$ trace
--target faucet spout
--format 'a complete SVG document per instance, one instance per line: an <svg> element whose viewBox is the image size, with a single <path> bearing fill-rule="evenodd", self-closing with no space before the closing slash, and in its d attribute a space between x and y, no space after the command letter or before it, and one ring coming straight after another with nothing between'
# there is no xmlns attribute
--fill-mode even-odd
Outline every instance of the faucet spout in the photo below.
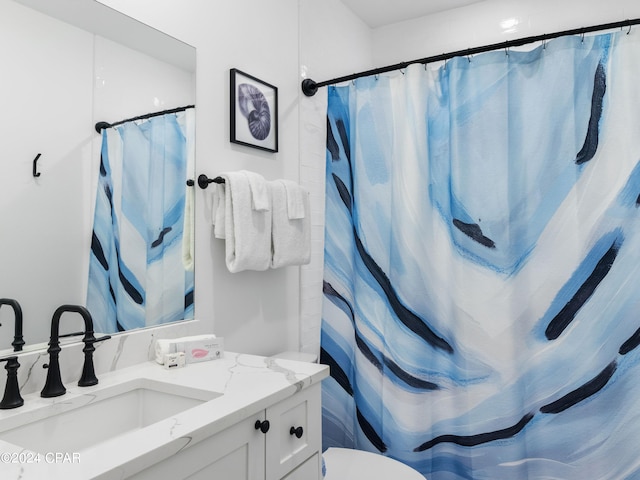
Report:
<svg viewBox="0 0 640 480"><path fill-rule="evenodd" d="M16 300L8 298L0 298L0 307L3 305L8 305L12 307L14 312L15 321L14 326L14 340L11 345L14 347L14 352L22 351L22 347L24 346L25 342L23 338L23 319L22 310L19 303Z"/></svg>
<svg viewBox="0 0 640 480"><path fill-rule="evenodd" d="M51 325L51 333L48 351L50 358L45 386L41 392L41 396L46 398L60 396L67 392L63 384L61 378L59 362L59 354L61 350L59 339L59 329L60 319L63 314L68 312L80 314L84 321L84 338L85 346L83 350L85 354L85 360L82 377L78 383L79 386L85 386L94 385L98 383L93 366L93 360L92 356L95 349L93 344L98 341L105 340L110 336L95 339L93 328L93 321L90 313L85 307L77 305L62 305L56 309L53 315Z"/></svg>

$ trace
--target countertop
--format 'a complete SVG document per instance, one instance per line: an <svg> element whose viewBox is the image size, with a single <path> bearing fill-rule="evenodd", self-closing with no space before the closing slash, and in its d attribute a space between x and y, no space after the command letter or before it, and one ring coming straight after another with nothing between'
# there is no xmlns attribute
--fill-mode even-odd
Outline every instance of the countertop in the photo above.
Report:
<svg viewBox="0 0 640 480"><path fill-rule="evenodd" d="M0 410L0 428L4 431L25 414L37 419L41 409L56 404L62 408L88 404L98 398L101 390L132 380L144 378L223 394L219 397L144 428L76 452L53 451L46 455L29 455L21 447L5 442L0 431L0 477L4 480L79 479L123 479L176 453L187 446L211 436L267 408L320 381L329 375L329 367L317 364L226 352L223 359L190 364L183 368L168 370L152 361L139 364L99 376L99 385L81 388L74 385L66 385L67 394L49 399L42 398L36 393L24 396L24 406L11 410Z"/></svg>

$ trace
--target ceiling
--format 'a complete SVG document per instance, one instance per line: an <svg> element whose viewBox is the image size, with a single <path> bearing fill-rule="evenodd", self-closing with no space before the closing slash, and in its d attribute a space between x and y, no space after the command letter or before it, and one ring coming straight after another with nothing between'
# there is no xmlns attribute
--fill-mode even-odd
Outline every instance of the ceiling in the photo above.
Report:
<svg viewBox="0 0 640 480"><path fill-rule="evenodd" d="M341 0L344 4L366 23L369 27L374 28L431 14L453 9L482 1L483 0Z"/></svg>

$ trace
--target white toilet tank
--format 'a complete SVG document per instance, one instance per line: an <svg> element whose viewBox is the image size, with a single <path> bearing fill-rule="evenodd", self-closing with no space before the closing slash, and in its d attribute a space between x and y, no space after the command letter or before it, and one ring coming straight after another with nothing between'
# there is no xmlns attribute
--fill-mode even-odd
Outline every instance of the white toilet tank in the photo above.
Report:
<svg viewBox="0 0 640 480"><path fill-rule="evenodd" d="M415 470L400 462L384 456L364 451L341 448L328 448L323 454L326 472L324 480L425 480L424 476Z"/></svg>
<svg viewBox="0 0 640 480"><path fill-rule="evenodd" d="M299 352L295 351L285 351L272 356L269 358L276 359L281 359L292 360L310 363L317 363L317 355L312 353Z"/></svg>

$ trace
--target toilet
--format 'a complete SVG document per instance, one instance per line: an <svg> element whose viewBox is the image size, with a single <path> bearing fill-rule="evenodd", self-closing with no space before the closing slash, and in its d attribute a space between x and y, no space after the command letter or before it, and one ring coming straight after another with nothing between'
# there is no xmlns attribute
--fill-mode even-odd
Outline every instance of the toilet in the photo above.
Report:
<svg viewBox="0 0 640 480"><path fill-rule="evenodd" d="M325 480L425 480L425 477L415 470L396 460L377 454L359 450L330 447L323 453Z"/></svg>
<svg viewBox="0 0 640 480"><path fill-rule="evenodd" d="M331 447L322 454L323 460L323 480L425 480L424 476L410 467L396 460L373 453L354 449ZM295 352L283 352L270 358L294 360L314 363L318 360L315 354Z"/></svg>

